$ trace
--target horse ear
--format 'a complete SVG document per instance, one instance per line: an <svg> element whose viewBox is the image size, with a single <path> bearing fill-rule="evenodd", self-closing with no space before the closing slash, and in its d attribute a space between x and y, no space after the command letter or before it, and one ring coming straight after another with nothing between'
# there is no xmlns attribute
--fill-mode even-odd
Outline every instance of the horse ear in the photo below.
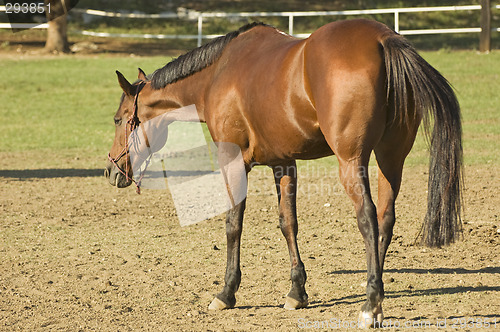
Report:
<svg viewBox="0 0 500 332"><path fill-rule="evenodd" d="M134 95L135 91L133 87L122 74L118 71L116 71L116 73L118 77L118 81L122 89L126 95Z"/></svg>
<svg viewBox="0 0 500 332"><path fill-rule="evenodd" d="M147 79L145 72L140 68L138 68L139 73L138 75L138 79L142 81L146 81Z"/></svg>

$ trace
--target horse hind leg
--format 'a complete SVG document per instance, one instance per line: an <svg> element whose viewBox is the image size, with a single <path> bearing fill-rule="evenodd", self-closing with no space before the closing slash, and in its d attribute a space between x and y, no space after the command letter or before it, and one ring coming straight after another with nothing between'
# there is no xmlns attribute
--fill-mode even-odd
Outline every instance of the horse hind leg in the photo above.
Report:
<svg viewBox="0 0 500 332"><path fill-rule="evenodd" d="M393 128L385 131L373 150L376 156L379 169L378 184L378 207L376 208L371 197L368 174L369 149L360 152L360 157L353 157L352 153L338 153L340 178L348 195L354 203L357 217L358 227L364 239L367 263L367 286L366 290L367 300L362 306L359 318L360 327L381 326L383 319L382 303L384 299L384 285L382 279L385 257L392 238L395 221L395 201L400 188L403 165L404 161L412 146L416 133L416 128L409 130L401 128Z"/></svg>
<svg viewBox="0 0 500 332"><path fill-rule="evenodd" d="M364 240L367 266L366 302L362 306L360 316L360 326L366 327L375 326L383 320L381 305L384 298L384 288L379 257L379 232L377 214L377 210L373 202L370 190L368 166L371 153L383 137L386 121L385 96L383 79L381 75L370 78L364 75L360 76L354 73L346 82L334 82L338 92L334 98L326 96L323 102L317 106L319 123L326 140L339 161L339 172L340 180L355 209L358 228Z"/></svg>
<svg viewBox="0 0 500 332"><path fill-rule="evenodd" d="M339 162L339 175L347 194L353 202L356 212L358 228L363 236L366 251L367 269L367 284L366 291L367 301L362 305L359 321L360 326L365 327L374 326L382 322L383 318L381 306L384 296L384 289L383 285L379 259L378 240L379 234L376 208L371 198L368 175L368 163L369 157L362 157L345 160L338 156Z"/></svg>
<svg viewBox="0 0 500 332"><path fill-rule="evenodd" d="M298 223L297 224L296 205L297 170L295 161L290 164L272 167L273 169L278 196L280 228L286 240L289 252L291 267L291 278L292 284L291 289L286 298L284 309L292 310L306 307L308 304L308 296L305 290L306 274L303 262L301 261L297 243Z"/></svg>
<svg viewBox="0 0 500 332"><path fill-rule="evenodd" d="M377 207L378 239L374 241L378 246L378 252L373 249L378 258L379 271L380 275L380 282L382 279L385 259L387 251L392 239L393 233L393 229L395 222L395 202L401 181L401 172L402 168L391 166L389 169L384 167L378 169L378 202ZM383 283L379 283L382 291L372 306L364 306L360 315L360 324L365 327L372 326L377 326L381 324L384 318L382 304L384 297Z"/></svg>
<svg viewBox="0 0 500 332"><path fill-rule="evenodd" d="M402 164L395 162L389 162L385 160L381 161L381 157L377 153L377 158L379 166L378 175L378 203L377 214L379 234L378 245L379 243L379 261L380 267L383 273L385 257L393 235L393 228L396 220L395 211L395 203L400 187L402 175Z"/></svg>
<svg viewBox="0 0 500 332"><path fill-rule="evenodd" d="M402 167L393 166L389 169L379 166L378 175L378 200L377 209L378 231L378 252L380 271L381 277L383 273L385 259L387 251L392 239L393 233L393 229L395 222L395 202L399 189L401 181L401 175ZM382 307L382 298L375 311L378 314L374 321L380 324L384 319Z"/></svg>
<svg viewBox="0 0 500 332"><path fill-rule="evenodd" d="M418 123L412 127L408 127L404 128L395 126L385 132L381 140L374 150L378 166L378 192L377 215L379 235L378 240L378 249L379 263L381 274L383 273L385 259L387 251L392 239L393 233L393 229L396 220L395 209L395 202L400 189L401 184L404 161L410 151L416 136ZM379 311L381 316L379 321L383 320L382 308L380 303Z"/></svg>

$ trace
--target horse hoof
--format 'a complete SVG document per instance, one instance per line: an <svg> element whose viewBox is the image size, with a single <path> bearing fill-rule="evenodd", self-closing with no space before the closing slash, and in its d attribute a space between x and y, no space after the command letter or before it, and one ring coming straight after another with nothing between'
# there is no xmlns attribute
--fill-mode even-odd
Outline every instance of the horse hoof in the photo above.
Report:
<svg viewBox="0 0 500 332"><path fill-rule="evenodd" d="M384 319L384 317L383 312L381 312L377 314L376 321L380 323L381 325Z"/></svg>
<svg viewBox="0 0 500 332"><path fill-rule="evenodd" d="M231 308L233 307L225 303L216 297L215 297L211 303L208 308L211 310L222 310Z"/></svg>
<svg viewBox="0 0 500 332"><path fill-rule="evenodd" d="M308 303L308 302L307 298L305 301L301 302L297 300L290 297L286 297L286 302L285 300L284 308L288 310L293 310L307 307Z"/></svg>
<svg viewBox="0 0 500 332"><path fill-rule="evenodd" d="M366 312L362 311L359 316L358 327L361 328L382 327L382 323L384 318L383 313L381 308L379 313Z"/></svg>

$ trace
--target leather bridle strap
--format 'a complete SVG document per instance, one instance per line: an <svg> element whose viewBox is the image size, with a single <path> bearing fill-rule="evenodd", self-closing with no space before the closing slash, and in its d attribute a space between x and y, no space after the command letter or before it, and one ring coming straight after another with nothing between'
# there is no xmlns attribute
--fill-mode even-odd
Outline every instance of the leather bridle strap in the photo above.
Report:
<svg viewBox="0 0 500 332"><path fill-rule="evenodd" d="M144 81L138 83L134 99L133 107L133 111L127 122L127 124L125 127L125 142L124 147L120 153L116 158L112 158L110 154L108 154L108 160L117 168L120 173L124 175L127 181L132 181L136 186L136 190L139 195L140 193L140 186L143 175L144 174L140 174L139 181L135 181L133 178L129 177L128 170L129 151L129 147L128 132L132 133L141 123L138 117L138 100L139 94L146 84ZM125 171L116 163L124 156L126 157L125 162Z"/></svg>

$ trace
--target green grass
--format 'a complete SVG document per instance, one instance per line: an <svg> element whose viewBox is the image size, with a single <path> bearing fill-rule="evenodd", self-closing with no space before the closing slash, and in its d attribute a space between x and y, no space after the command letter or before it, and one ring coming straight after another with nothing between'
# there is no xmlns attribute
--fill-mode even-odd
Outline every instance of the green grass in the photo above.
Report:
<svg viewBox="0 0 500 332"><path fill-rule="evenodd" d="M500 52L495 52L488 54L481 54L474 52L446 52L426 52L422 55L445 76L454 87L462 109L464 148L464 160L466 164L500 164L500 147L498 143L500 139L500 95L499 91L500 73ZM410 162L422 163L420 160L413 160L413 156L426 147L421 134L409 159Z"/></svg>
<svg viewBox="0 0 500 332"><path fill-rule="evenodd" d="M149 73L165 64L170 59L161 57L142 58L118 57L77 57L65 56L59 58L27 59L13 60L0 58L0 64L4 78L0 84L0 96L2 127L0 134L0 168L14 168L76 167L80 168L101 166L110 147L114 136L113 115L117 108L121 91L117 83L115 70L120 70L130 80L134 80L139 66ZM424 57L447 77L456 89L463 110L465 164L500 164L500 99L499 95L500 63L500 52L494 52L488 55L481 55L474 52L423 52ZM415 146L407 160L407 165L422 165L427 163L427 147L422 135L418 136Z"/></svg>
<svg viewBox="0 0 500 332"><path fill-rule="evenodd" d="M117 82L115 70L120 70L131 82L136 79L138 66L150 72L166 63L170 59L158 58L114 58L108 57L96 58L60 57L62 58L10 60L1 59L0 64L7 78L0 83L3 126L0 135L0 152L20 153L35 152L47 155L47 159L37 161L43 165L53 167L59 155L81 157L87 156L91 158L106 154L106 150L110 148L114 134L113 116L118 106L121 90Z"/></svg>

